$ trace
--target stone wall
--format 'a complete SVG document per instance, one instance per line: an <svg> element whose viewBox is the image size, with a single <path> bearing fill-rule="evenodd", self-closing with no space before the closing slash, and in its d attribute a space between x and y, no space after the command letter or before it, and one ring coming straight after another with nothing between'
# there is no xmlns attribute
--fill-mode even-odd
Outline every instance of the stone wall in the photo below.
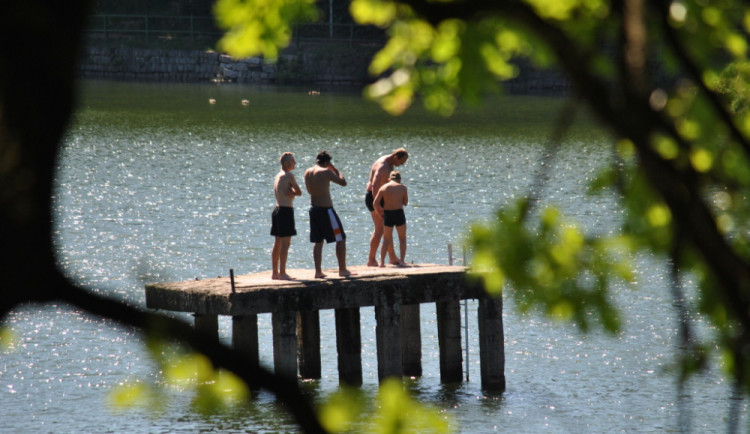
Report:
<svg viewBox="0 0 750 434"><path fill-rule="evenodd" d="M213 51L94 47L87 49L79 68L80 76L84 78L139 81L184 82L229 82L246 84L305 85L316 87L362 86L373 81L366 70L377 47L347 47L313 46L280 55L276 62L268 62L259 57L236 59ZM521 73L518 78L504 83L504 87L511 93L560 95L570 92L569 82L560 74L553 71L535 69L520 62Z"/></svg>
<svg viewBox="0 0 750 434"><path fill-rule="evenodd" d="M318 49L306 50L291 54L282 54L276 62L268 62L259 57L238 59L211 51L126 48L107 48L93 47L87 49L79 67L79 75L84 78L143 81L184 82L228 82L248 84L303 84L339 86L361 86L371 80L367 74L368 54L362 51L343 49L334 52Z"/></svg>

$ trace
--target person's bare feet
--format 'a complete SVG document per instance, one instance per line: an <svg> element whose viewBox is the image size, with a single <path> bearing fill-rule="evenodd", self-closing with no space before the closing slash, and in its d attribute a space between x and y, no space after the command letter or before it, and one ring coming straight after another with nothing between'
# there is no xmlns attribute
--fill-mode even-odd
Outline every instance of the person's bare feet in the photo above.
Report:
<svg viewBox="0 0 750 434"><path fill-rule="evenodd" d="M385 262L382 263L378 266L381 268L386 268L386 266Z"/></svg>
<svg viewBox="0 0 750 434"><path fill-rule="evenodd" d="M410 267L409 263L401 262L397 265L396 265L397 267L402 268L406 268Z"/></svg>
<svg viewBox="0 0 750 434"><path fill-rule="evenodd" d="M280 273L276 279L283 280L295 280L296 278L289 275L285 273Z"/></svg>
<svg viewBox="0 0 750 434"><path fill-rule="evenodd" d="M339 270L339 276L342 277L349 277L355 275L355 273L349 272L351 271L344 269L346 270Z"/></svg>
<svg viewBox="0 0 750 434"><path fill-rule="evenodd" d="M369 259L367 265L369 267L377 267L379 266L378 261L374 259Z"/></svg>
<svg viewBox="0 0 750 434"><path fill-rule="evenodd" d="M315 276L316 279L323 279L327 277L327 275L321 272L322 273L316 273Z"/></svg>
<svg viewBox="0 0 750 434"><path fill-rule="evenodd" d="M271 279L273 280L277 280L279 279L279 275L277 274L272 274Z"/></svg>

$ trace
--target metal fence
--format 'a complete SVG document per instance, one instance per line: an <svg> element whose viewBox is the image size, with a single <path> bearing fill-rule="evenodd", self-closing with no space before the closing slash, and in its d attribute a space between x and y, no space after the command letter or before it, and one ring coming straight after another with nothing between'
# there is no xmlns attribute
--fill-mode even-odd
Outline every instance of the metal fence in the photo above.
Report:
<svg viewBox="0 0 750 434"><path fill-rule="evenodd" d="M195 42L215 44L224 33L216 28L214 16L195 16L116 14L98 14L91 16L87 30L88 37L93 40L102 40L112 42L158 42L177 41L189 43ZM380 29L374 27L351 24L312 23L295 25L293 29L293 43L299 45L306 43L322 43L335 42L353 45L383 43L386 34Z"/></svg>

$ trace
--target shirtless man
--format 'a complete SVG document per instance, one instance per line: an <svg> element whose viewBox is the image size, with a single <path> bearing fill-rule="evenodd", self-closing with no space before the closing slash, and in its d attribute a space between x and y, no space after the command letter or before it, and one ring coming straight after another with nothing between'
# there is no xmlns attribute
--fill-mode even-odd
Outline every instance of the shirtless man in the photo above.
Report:
<svg viewBox="0 0 750 434"><path fill-rule="evenodd" d="M379 266L376 257L377 249L383 236L384 226L383 217L376 212L373 204L374 196L379 191L380 187L388 182L389 176L394 167L403 165L407 160L409 156L408 152L403 148L399 148L389 155L382 156L374 163L370 171L369 177L366 189L365 203L371 214L374 226L374 229L370 239L370 247L367 266ZM396 263L395 255L391 255L391 263Z"/></svg>
<svg viewBox="0 0 750 434"><path fill-rule="evenodd" d="M384 224L383 241L383 245L381 251L381 257L380 268L385 267L386 251L392 259L395 255L393 237L393 229L395 225L398 234L400 243L400 255L394 264L401 267L407 266L404 260L407 246L406 241L406 218L402 207L408 205L408 194L407 187L401 184L401 177L400 173L396 171L391 171L389 178L390 181L382 186L378 191L374 199L374 206L377 213L383 217Z"/></svg>
<svg viewBox="0 0 750 434"><path fill-rule="evenodd" d="M271 235L275 237L272 252L272 279L290 280L295 279L286 273L286 266L291 237L297 234L294 219L294 213L292 205L294 198L303 194L294 176L291 172L296 166L296 162L292 153L286 152L280 157L281 171L275 176L273 189L276 199L276 207L272 214Z"/></svg>
<svg viewBox="0 0 750 434"><path fill-rule="evenodd" d="M311 198L311 207L309 212L310 220L310 241L314 243L313 254L315 269L315 278L323 278L327 276L321 271L323 240L329 243L336 241L336 253L339 269L339 276L347 277L353 274L346 268L346 247L345 242L346 236L340 220L333 207L329 189L331 181L345 187L347 182L343 175L331 162L331 156L325 151L321 151L316 158L316 165L306 170L304 176L306 188Z"/></svg>

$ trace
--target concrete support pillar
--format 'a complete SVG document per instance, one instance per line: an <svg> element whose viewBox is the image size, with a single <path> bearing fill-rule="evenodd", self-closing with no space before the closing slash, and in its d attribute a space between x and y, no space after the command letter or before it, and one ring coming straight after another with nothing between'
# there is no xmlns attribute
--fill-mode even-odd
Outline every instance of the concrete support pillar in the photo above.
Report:
<svg viewBox="0 0 750 434"><path fill-rule="evenodd" d="M298 337L298 352L299 370L300 376L304 379L321 379L321 373L320 331L319 313L318 309L313 311L298 311L297 333Z"/></svg>
<svg viewBox="0 0 750 434"><path fill-rule="evenodd" d="M452 301L436 303L437 323L440 357L440 368L441 382L446 384L453 383L460 383L462 380L462 367L461 328L460 303L458 299Z"/></svg>
<svg viewBox="0 0 750 434"><path fill-rule="evenodd" d="M481 378L482 387L484 390L501 392L506 389L504 370L505 365L504 346L504 337L502 313L502 297L479 299L478 318L480 355Z"/></svg>
<svg viewBox="0 0 750 434"><path fill-rule="evenodd" d="M274 370L276 374L288 379L296 381L297 375L297 338L296 334L297 324L297 312L293 311L272 312L273 345L274 365Z"/></svg>
<svg viewBox="0 0 750 434"><path fill-rule="evenodd" d="M400 304L389 304L387 305L375 306L376 326L376 336L378 367L378 377L380 382L390 377L402 378L402 354L401 339L400 308Z"/></svg>
<svg viewBox="0 0 750 434"><path fill-rule="evenodd" d="M362 373L360 312L359 308L343 308L335 310L336 334L338 361L339 383L354 386L360 386L363 382Z"/></svg>
<svg viewBox="0 0 750 434"><path fill-rule="evenodd" d="M401 305L401 326L402 348L402 359L403 375L410 377L417 377L422 376L422 360L421 335L420 308L420 304L411 304L409 305Z"/></svg>
<svg viewBox="0 0 750 434"><path fill-rule="evenodd" d="M232 344L234 349L242 353L249 361L254 366L258 366L259 362L259 346L258 333L257 314L247 314L245 315L232 317Z"/></svg>
<svg viewBox="0 0 750 434"><path fill-rule="evenodd" d="M194 313L194 326L197 332L202 334L208 337L218 340L219 335L218 330L218 315L212 314L204 314Z"/></svg>

